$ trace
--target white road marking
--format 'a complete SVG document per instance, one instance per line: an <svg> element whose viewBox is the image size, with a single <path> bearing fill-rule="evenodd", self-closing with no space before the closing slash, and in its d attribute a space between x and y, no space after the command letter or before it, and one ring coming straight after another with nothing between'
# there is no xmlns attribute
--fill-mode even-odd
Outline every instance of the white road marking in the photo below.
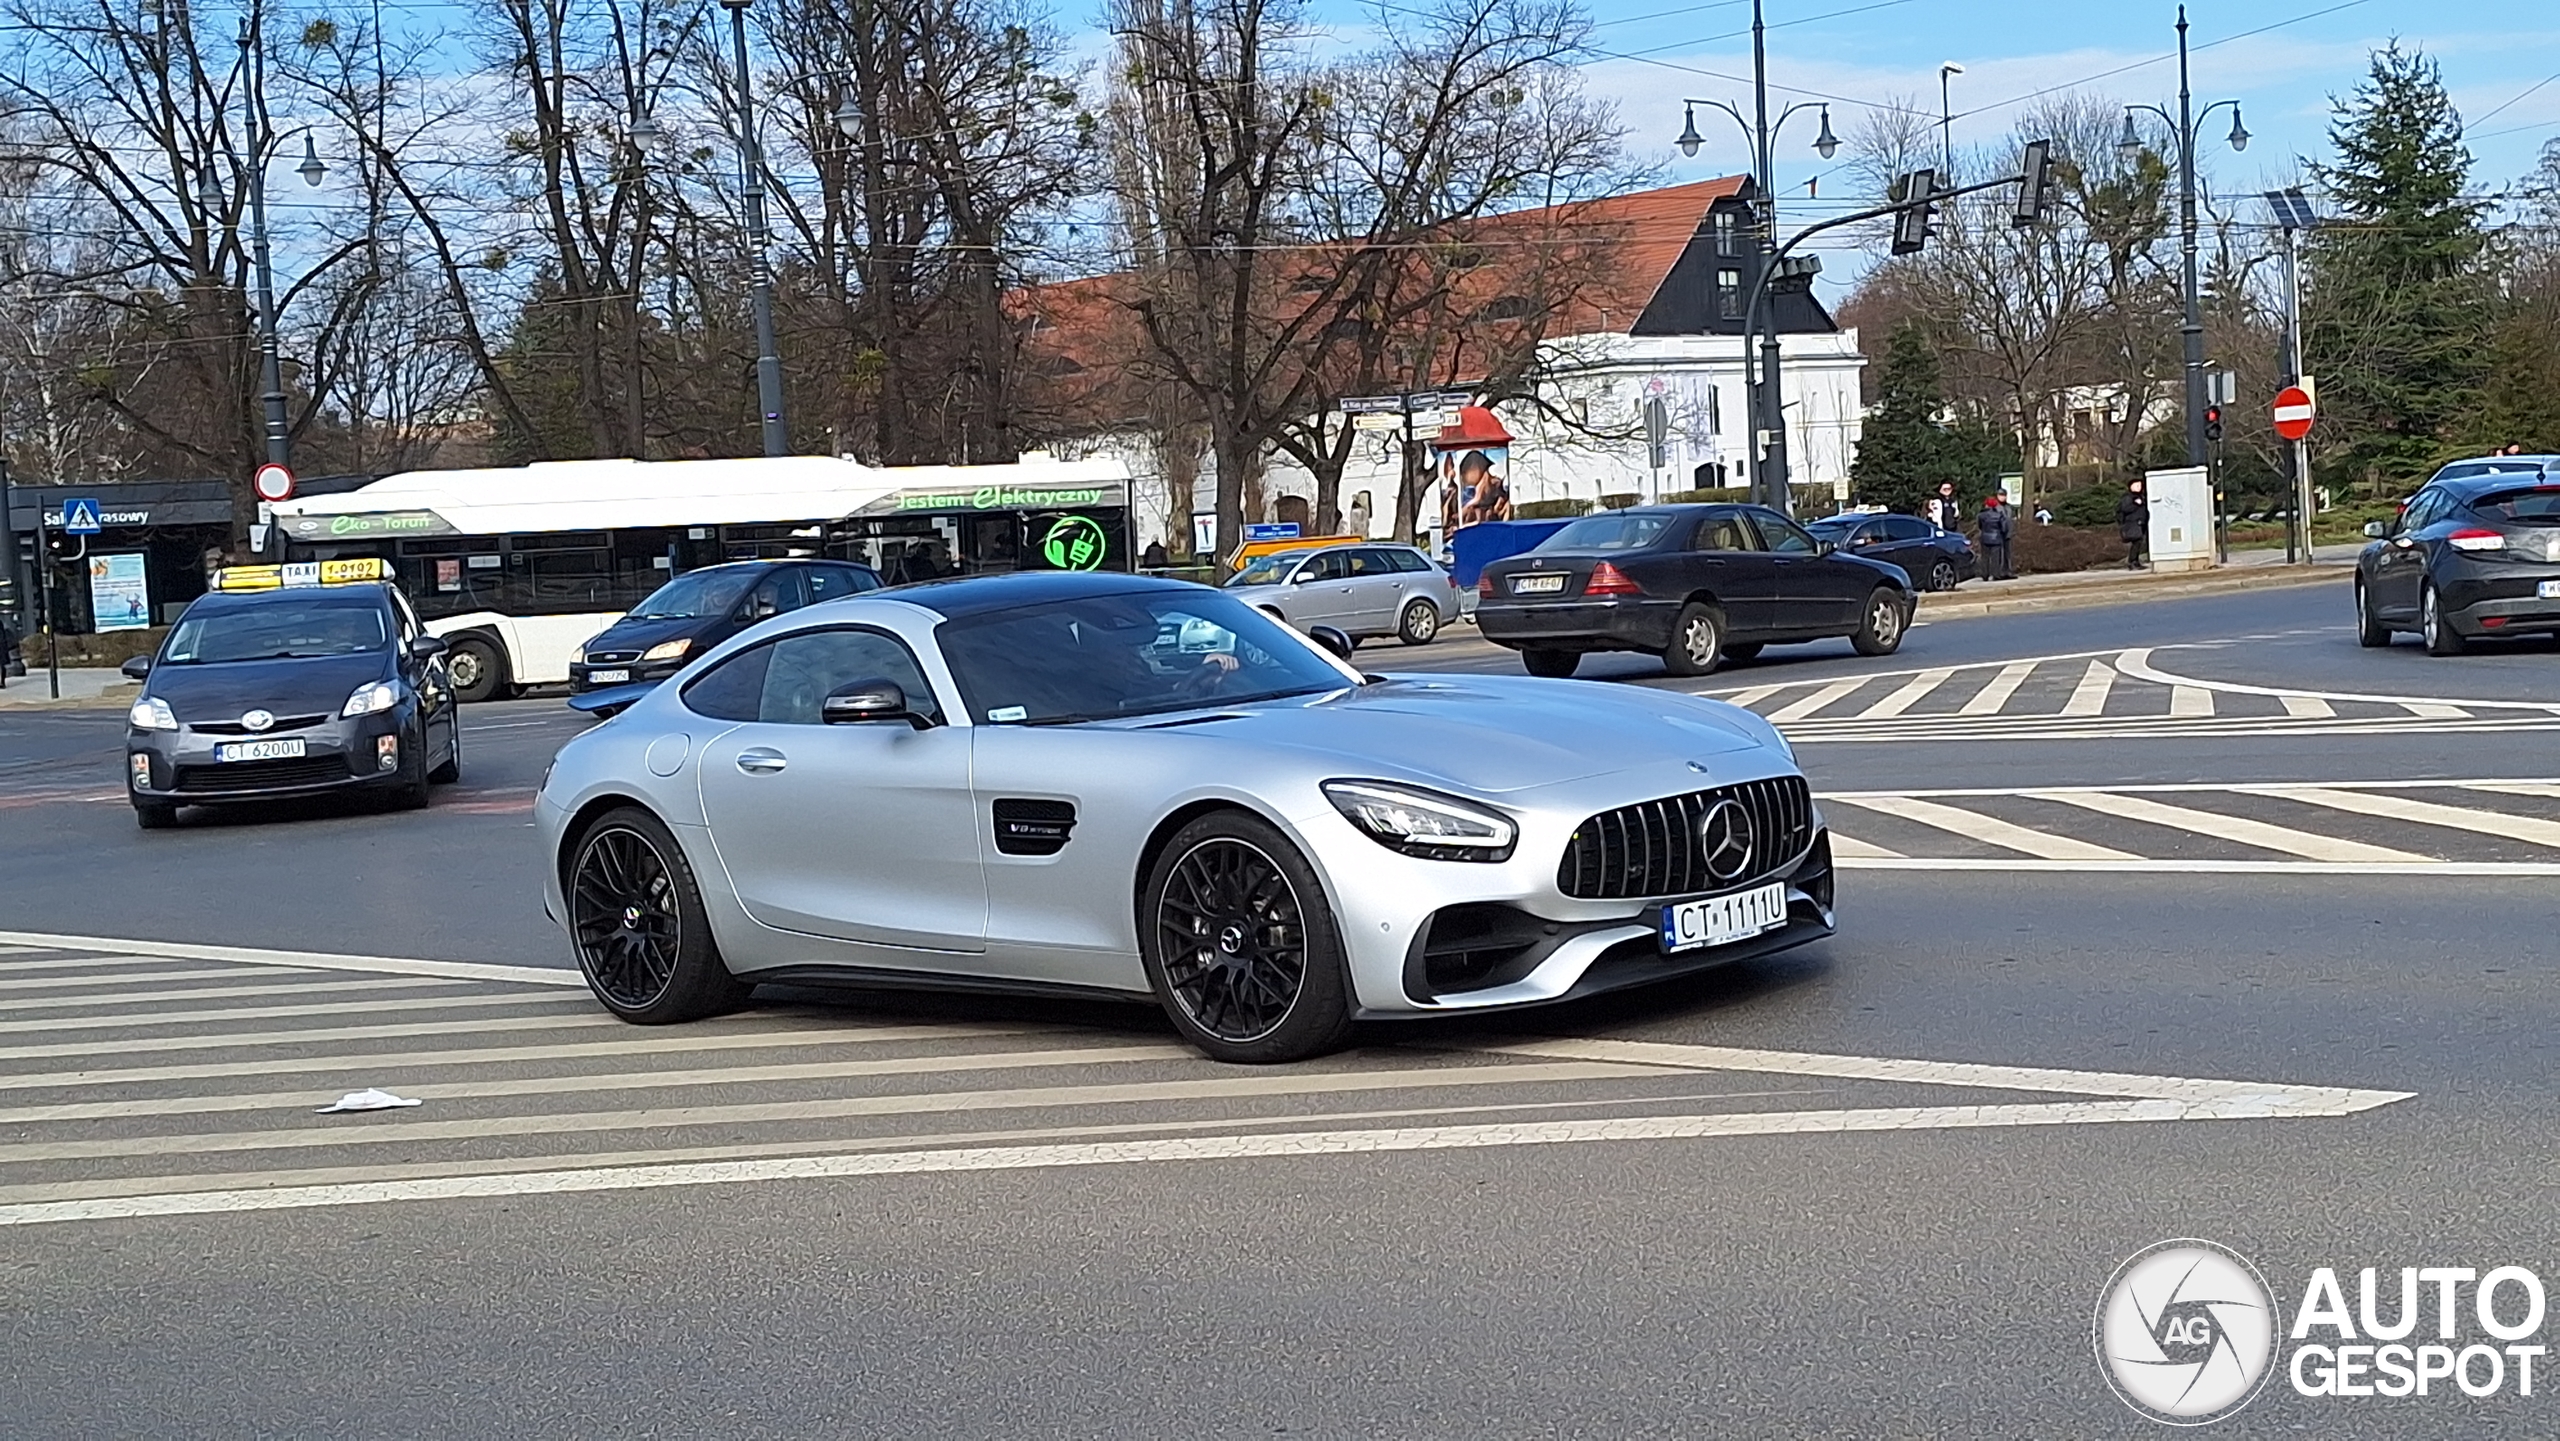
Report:
<svg viewBox="0 0 2560 1441"><path fill-rule="evenodd" d="M94 950L121 957L168 957L309 969L344 970L585 988L585 979L573 969L346 955L0 931L0 942L61 950Z"/></svg>
<svg viewBox="0 0 2560 1441"><path fill-rule="evenodd" d="M2279 697L2288 717L2306 719L2321 719L2335 717L2334 707L2327 701L2315 696L2286 693Z"/></svg>
<svg viewBox="0 0 2560 1441"><path fill-rule="evenodd" d="M2162 672L2149 661L2154 650L2173 647L2148 647L2125 650L2116 656L2115 667L2129 678L2163 686L2188 685L2226 693L2278 697L2289 695L2313 696L2332 702L2359 702L2393 706L2432 705L2470 711L2488 710L2560 714L2560 704L2549 702L2468 699L2459 697L2412 697L2403 695L2334 691L2268 686L2195 678Z"/></svg>
<svg viewBox="0 0 2560 1441"><path fill-rule="evenodd" d="M2526 780L2504 780L2500 781L2427 782L2412 782L2408 784L2459 784L2462 788L2535 797L2560 799L2560 781Z"/></svg>
<svg viewBox="0 0 2560 1441"><path fill-rule="evenodd" d="M156 1027L303 1016L358 1013L367 1014L404 1010L505 1006L579 1005L585 998L550 993L519 993L384 999L256 1007L241 1007L147 1016L91 1017L59 1017L29 1021L0 1021L0 1034L53 1030Z"/></svg>
<svg viewBox="0 0 2560 1441"><path fill-rule="evenodd" d="M2024 661L2005 664L1985 686L1958 709L1958 716L1977 716L1994 715L2001 711L2018 688L2034 670L2036 662Z"/></svg>
<svg viewBox="0 0 2560 1441"><path fill-rule="evenodd" d="M181 980L266 978L279 974L291 974L278 968L250 972L236 968L155 971L142 973L51 975L21 979L0 980L0 990L63 989L78 987L116 986ZM0 966L0 973L12 974L23 967Z"/></svg>
<svg viewBox="0 0 2560 1441"><path fill-rule="evenodd" d="M2085 794L2154 794L2215 792L2278 793L2306 782L2184 782L2066 787L1928 788L1869 792L1855 791L1823 792L1815 798L1820 801L1855 800L1863 796L1942 798ZM2325 782L2330 788L2362 791L2402 789L2476 789L2560 798L2560 780L2526 779L2397 778L2384 780Z"/></svg>
<svg viewBox="0 0 2560 1441"><path fill-rule="evenodd" d="M167 967L173 959L187 959L159 955L105 954L55 957L31 961L11 961L0 964L0 971L13 975L29 972L131 967L136 966ZM46 948L13 948L21 954L43 954ZM141 978L147 980L156 979L167 972L156 972ZM306 967L278 967L283 969L310 970ZM129 942L108 943L122 948Z"/></svg>
<svg viewBox="0 0 2560 1441"><path fill-rule="evenodd" d="M2027 794L2112 816L2223 839L2319 861L2409 864L2441 864L2411 853L2299 831L2246 818L2170 806L2135 795L2103 791L2037 790Z"/></svg>
<svg viewBox="0 0 2560 1441"><path fill-rule="evenodd" d="M2172 687L2169 714L2173 717L2212 717L2215 713L2215 704L2212 691L2190 686Z"/></svg>
<svg viewBox="0 0 2560 1441"><path fill-rule="evenodd" d="M2560 848L2560 824L2546 819L2411 800L2404 797L2312 786L2263 787L2260 792L2335 810L2519 840L2538 846Z"/></svg>
<svg viewBox="0 0 2560 1441"><path fill-rule="evenodd" d="M1956 674L1952 668L1924 672L1908 681L1901 687L1858 714L1856 719L1869 720L1901 716Z"/></svg>
<svg viewBox="0 0 2560 1441"><path fill-rule="evenodd" d="M2059 836L1962 809L1907 796L1837 795L1822 798L1826 801L1840 801L2042 858L2080 861L2137 859L2131 854L2064 836Z"/></svg>
<svg viewBox="0 0 2560 1441"><path fill-rule="evenodd" d="M1766 718L1775 724L1802 719L1843 698L1866 685L1868 677L1859 677L1829 683L1807 695L1767 714Z"/></svg>
<svg viewBox="0 0 2560 1441"><path fill-rule="evenodd" d="M2081 679L2059 713L2064 717L2097 716L2102 715L2117 674L2104 660L2090 660Z"/></svg>
<svg viewBox="0 0 2560 1441"><path fill-rule="evenodd" d="M1900 853L1851 837L1834 830L1830 833L1830 842L1835 859L1880 859L1897 858Z"/></svg>
<svg viewBox="0 0 2560 1441"><path fill-rule="evenodd" d="M2421 860L2404 863L2375 863L2254 860L2207 860L2140 858L2124 861L2058 861L2029 858L1946 858L1854 859L1840 856L1834 863L1843 870L1903 870L2038 873L2211 874L2322 877L2414 876L2457 879L2541 878L2560 877L2560 862L2462 862Z"/></svg>
<svg viewBox="0 0 2560 1441"><path fill-rule="evenodd" d="M12 997L0 1003L0 1014L46 1009L135 1006L210 999L373 991L458 983L431 978L385 978L379 979L286 982L271 984L203 987L164 991L44 996L30 998ZM99 1025L136 1024L133 1018L98 1017ZM155 1024L179 1018L155 1018Z"/></svg>
<svg viewBox="0 0 2560 1441"><path fill-rule="evenodd" d="M1785 689L1785 685L1764 685L1729 693L1720 693L1712 697L1746 709Z"/></svg>
<svg viewBox="0 0 2560 1441"><path fill-rule="evenodd" d="M2461 720L2472 719L2470 712L2459 706L2438 702L2407 701L2398 703L2415 719L2444 719Z"/></svg>
<svg viewBox="0 0 2560 1441"><path fill-rule="evenodd" d="M404 1023L385 1025L306 1028L272 1032L115 1039L110 1046L116 1054L299 1045L315 1042L414 1036L477 1034L511 1030L627 1030L629 1024L608 1016L554 1016L475 1018L465 1027L448 1022ZM106 1043L89 1041L0 1048L0 1061L97 1054Z"/></svg>

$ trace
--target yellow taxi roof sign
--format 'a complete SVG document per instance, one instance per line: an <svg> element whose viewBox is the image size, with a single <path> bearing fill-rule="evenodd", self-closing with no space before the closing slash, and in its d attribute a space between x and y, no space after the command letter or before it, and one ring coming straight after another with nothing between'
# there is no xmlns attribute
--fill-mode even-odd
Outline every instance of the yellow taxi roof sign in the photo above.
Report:
<svg viewBox="0 0 2560 1441"><path fill-rule="evenodd" d="M379 557L359 557L315 562L223 567L213 575L212 589L222 592L264 591L284 588L386 581L391 578L387 564Z"/></svg>

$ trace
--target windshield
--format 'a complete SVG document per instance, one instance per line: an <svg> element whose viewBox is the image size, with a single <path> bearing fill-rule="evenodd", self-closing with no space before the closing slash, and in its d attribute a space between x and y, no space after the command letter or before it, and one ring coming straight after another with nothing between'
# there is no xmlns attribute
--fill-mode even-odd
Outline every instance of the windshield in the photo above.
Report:
<svg viewBox="0 0 2560 1441"><path fill-rule="evenodd" d="M732 570L726 568L697 571L680 577L659 588L629 613L637 619L680 619L709 618L727 615L764 572L759 568L750 567Z"/></svg>
<svg viewBox="0 0 2560 1441"><path fill-rule="evenodd" d="M1229 586L1240 586L1277 583L1294 568L1296 564L1308 554L1308 550L1291 550L1255 557L1222 584Z"/></svg>
<svg viewBox="0 0 2560 1441"><path fill-rule="evenodd" d="M2538 524L2560 524L2560 484L2498 492L2483 495L2471 503L2471 508L2481 513L2494 515L2505 520Z"/></svg>
<svg viewBox="0 0 2560 1441"><path fill-rule="evenodd" d="M159 664L201 664L359 654L381 648L387 641L386 619L380 606L369 602L266 603L247 607L192 611L180 619L166 645Z"/></svg>
<svg viewBox="0 0 2560 1441"><path fill-rule="evenodd" d="M1671 523L1672 516L1660 513L1614 513L1583 517L1572 522L1540 544L1537 550L1630 550L1643 548L1653 543Z"/></svg>
<svg viewBox="0 0 2560 1441"><path fill-rule="evenodd" d="M937 636L966 704L982 721L1038 724L1112 718L1333 691L1349 687L1349 679L1285 628L1250 606L1204 588L1095 596L967 617L942 625Z"/></svg>

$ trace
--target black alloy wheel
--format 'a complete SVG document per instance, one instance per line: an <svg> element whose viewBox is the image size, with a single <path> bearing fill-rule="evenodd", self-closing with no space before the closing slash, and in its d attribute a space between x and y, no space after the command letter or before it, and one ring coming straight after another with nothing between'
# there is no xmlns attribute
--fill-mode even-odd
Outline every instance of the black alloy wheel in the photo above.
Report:
<svg viewBox="0 0 2560 1441"><path fill-rule="evenodd" d="M1953 591L1959 583L1955 565L1949 558L1939 558L1930 568L1926 582L1927 588L1933 591Z"/></svg>
<svg viewBox="0 0 2560 1441"><path fill-rule="evenodd" d="M694 876L672 836L654 816L632 807L607 813L588 828L577 844L566 887L572 937L582 971L599 1000L622 1019L645 1024L680 1022L735 1008L750 989L730 974L713 946Z"/></svg>
<svg viewBox="0 0 2560 1441"><path fill-rule="evenodd" d="M2468 647L2468 639L2455 630L2443 611L2436 587L2430 582L2424 586L2421 596L2421 635L2431 656L2447 657L2463 655Z"/></svg>
<svg viewBox="0 0 2560 1441"><path fill-rule="evenodd" d="M2355 597L2358 626L2358 639L2361 646L2368 648L2388 647L2393 641L2393 631L2375 616L2366 584L2360 577L2355 584Z"/></svg>
<svg viewBox="0 0 2560 1441"><path fill-rule="evenodd" d="M1901 597L1889 589L1880 587L1871 593L1863 608L1859 627L1851 636L1853 648L1862 655L1879 656L1892 654L1899 648L1907 627L1907 617Z"/></svg>
<svg viewBox="0 0 2560 1441"><path fill-rule="evenodd" d="M474 704L490 700L500 694L506 685L506 671L502 660L487 640L476 637L465 637L454 642L447 656L448 675L457 703Z"/></svg>
<svg viewBox="0 0 2560 1441"><path fill-rule="evenodd" d="M1191 823L1161 853L1146 893L1146 955L1150 979L1175 1026L1213 1059L1244 1064L1297 1060L1333 1047L1348 1029L1347 981L1337 932L1315 876L1284 835L1257 816L1225 811Z"/></svg>
<svg viewBox="0 0 2560 1441"><path fill-rule="evenodd" d="M1671 642L1663 654L1666 671L1675 677L1696 677L1711 673L1721 659L1724 630L1721 616L1714 608L1692 601L1683 607L1674 620Z"/></svg>
<svg viewBox="0 0 2560 1441"><path fill-rule="evenodd" d="M1577 671L1582 655L1574 650L1534 649L1523 649L1520 653L1524 668L1530 675L1545 678L1569 678Z"/></svg>
<svg viewBox="0 0 2560 1441"><path fill-rule="evenodd" d="M1429 643L1437 635L1441 622L1437 608L1428 600L1416 599L1408 604L1401 615L1397 636L1404 645L1417 646Z"/></svg>

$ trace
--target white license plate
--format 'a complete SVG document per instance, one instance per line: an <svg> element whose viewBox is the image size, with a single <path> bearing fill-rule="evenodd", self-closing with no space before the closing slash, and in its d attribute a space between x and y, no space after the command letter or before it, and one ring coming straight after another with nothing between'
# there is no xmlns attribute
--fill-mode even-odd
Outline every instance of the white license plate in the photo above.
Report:
<svg viewBox="0 0 2560 1441"><path fill-rule="evenodd" d="M602 685L629 682L632 673L626 669L592 670L588 678L591 684Z"/></svg>
<svg viewBox="0 0 2560 1441"><path fill-rule="evenodd" d="M1785 924L1788 915L1784 884L1774 883L1750 890L1664 906L1662 914L1662 948L1667 952L1678 952L1739 941Z"/></svg>
<svg viewBox="0 0 2560 1441"><path fill-rule="evenodd" d="M1567 578L1560 574L1547 575L1525 575L1513 577L1512 589L1515 594L1544 594L1561 593Z"/></svg>
<svg viewBox="0 0 2560 1441"><path fill-rule="evenodd" d="M306 754L306 741L300 738L218 744L215 748L215 760L222 763L304 758Z"/></svg>
<svg viewBox="0 0 2560 1441"><path fill-rule="evenodd" d="M2546 580L2538 583L2537 597L2544 599L2560 599L2560 580Z"/></svg>

